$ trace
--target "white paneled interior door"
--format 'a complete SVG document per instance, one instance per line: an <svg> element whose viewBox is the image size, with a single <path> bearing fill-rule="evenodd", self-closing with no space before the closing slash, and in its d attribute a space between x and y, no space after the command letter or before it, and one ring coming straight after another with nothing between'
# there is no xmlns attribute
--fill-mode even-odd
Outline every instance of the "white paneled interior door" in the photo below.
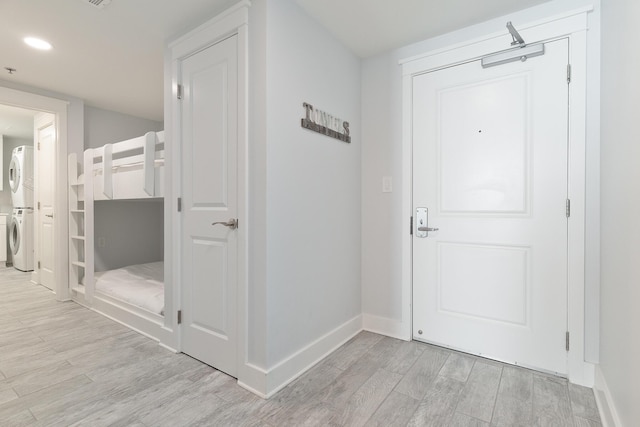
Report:
<svg viewBox="0 0 640 427"><path fill-rule="evenodd" d="M38 271L38 279L40 284L55 291L55 260L54 227L55 175L56 141L55 116L47 113L43 113L35 117L36 156L37 180L36 227L38 227L37 258L35 267Z"/></svg>
<svg viewBox="0 0 640 427"><path fill-rule="evenodd" d="M238 103L237 54L237 36L233 36L188 57L180 62L180 72L183 89L181 128L182 182L182 270L181 296L182 318L182 351L232 376L236 376L237 366L236 298L237 293L238 233L232 224L238 217L238 198L237 153L238 149L237 108Z"/></svg>
<svg viewBox="0 0 640 427"><path fill-rule="evenodd" d="M413 248L413 338L512 363L561 374L567 374L567 355L565 344L567 325L567 238L568 85L567 81L568 41L564 39L546 43L543 56L484 69L475 61L413 77L413 195L414 221ZM417 208L428 208L428 218L420 224ZM439 228L419 238L418 227Z"/></svg>

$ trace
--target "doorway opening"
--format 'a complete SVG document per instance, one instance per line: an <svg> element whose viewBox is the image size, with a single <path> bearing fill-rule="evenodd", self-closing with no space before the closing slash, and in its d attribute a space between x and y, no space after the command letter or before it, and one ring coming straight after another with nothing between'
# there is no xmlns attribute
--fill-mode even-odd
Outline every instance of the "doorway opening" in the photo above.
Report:
<svg viewBox="0 0 640 427"><path fill-rule="evenodd" d="M24 147L32 147L22 152L33 150L33 176L26 175L30 180L23 181L24 189L33 192L33 196L29 195L24 203L33 205L23 207L21 228L27 242L26 248L22 241L20 247L33 253L32 259L25 255L21 266L24 271L32 271L32 282L46 285L55 293L58 300L69 300L67 257L68 246L66 192L55 189L66 188L67 128L67 102L27 92L0 87L0 111L20 113L26 123L31 122L31 137L27 134L15 139L9 138L12 143ZM10 187L5 187L6 197L0 199L0 210L5 211L13 208L10 194L6 190ZM45 155L37 156L38 143L45 151ZM43 208L43 199L47 204L47 209L38 211L38 200ZM25 213L30 215L31 225L25 223L26 218ZM48 274L40 274L44 265ZM24 156L23 162L25 166L29 160ZM33 230L31 238L26 230ZM47 182L46 189L41 182ZM46 169L46 177L41 176Z"/></svg>

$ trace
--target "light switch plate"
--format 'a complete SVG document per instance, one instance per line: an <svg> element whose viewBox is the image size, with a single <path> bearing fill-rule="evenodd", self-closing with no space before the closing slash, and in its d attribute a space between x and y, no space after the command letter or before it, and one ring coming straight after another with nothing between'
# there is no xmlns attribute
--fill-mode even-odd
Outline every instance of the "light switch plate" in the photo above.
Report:
<svg viewBox="0 0 640 427"><path fill-rule="evenodd" d="M382 192L384 193L388 193L392 192L392 177L390 176L383 176L382 181Z"/></svg>

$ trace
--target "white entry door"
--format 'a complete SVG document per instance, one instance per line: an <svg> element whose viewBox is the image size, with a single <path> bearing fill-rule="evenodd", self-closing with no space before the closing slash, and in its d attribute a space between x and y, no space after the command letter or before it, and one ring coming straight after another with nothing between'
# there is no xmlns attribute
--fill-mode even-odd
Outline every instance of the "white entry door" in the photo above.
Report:
<svg viewBox="0 0 640 427"><path fill-rule="evenodd" d="M55 165L56 139L55 118L53 114L43 113L35 117L36 160L35 162L37 179L36 198L36 220L37 234L36 267L39 283L51 290L55 290L54 259L54 233Z"/></svg>
<svg viewBox="0 0 640 427"><path fill-rule="evenodd" d="M181 140L182 170L182 276L181 291L182 321L182 351L235 377L237 369L236 294L238 245L237 232L233 223L238 219L237 134L237 37L233 36L181 61L180 72L183 87Z"/></svg>
<svg viewBox="0 0 640 427"><path fill-rule="evenodd" d="M567 372L565 337L567 329L567 240L568 85L567 81L568 41L564 39L545 44L544 56L483 69L477 61L413 77L413 196L414 218L413 251L413 338L512 363L563 374ZM418 228L438 228L419 238Z"/></svg>

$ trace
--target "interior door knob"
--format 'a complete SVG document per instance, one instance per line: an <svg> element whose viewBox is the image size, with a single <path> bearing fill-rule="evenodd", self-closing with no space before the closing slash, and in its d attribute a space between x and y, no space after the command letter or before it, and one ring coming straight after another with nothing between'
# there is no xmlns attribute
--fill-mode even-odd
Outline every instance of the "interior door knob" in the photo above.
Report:
<svg viewBox="0 0 640 427"><path fill-rule="evenodd" d="M220 222L222 221L212 223L213 226L218 225L218 224L226 226L233 230L237 229L238 227L238 220L233 218L231 219L230 219L226 222Z"/></svg>

